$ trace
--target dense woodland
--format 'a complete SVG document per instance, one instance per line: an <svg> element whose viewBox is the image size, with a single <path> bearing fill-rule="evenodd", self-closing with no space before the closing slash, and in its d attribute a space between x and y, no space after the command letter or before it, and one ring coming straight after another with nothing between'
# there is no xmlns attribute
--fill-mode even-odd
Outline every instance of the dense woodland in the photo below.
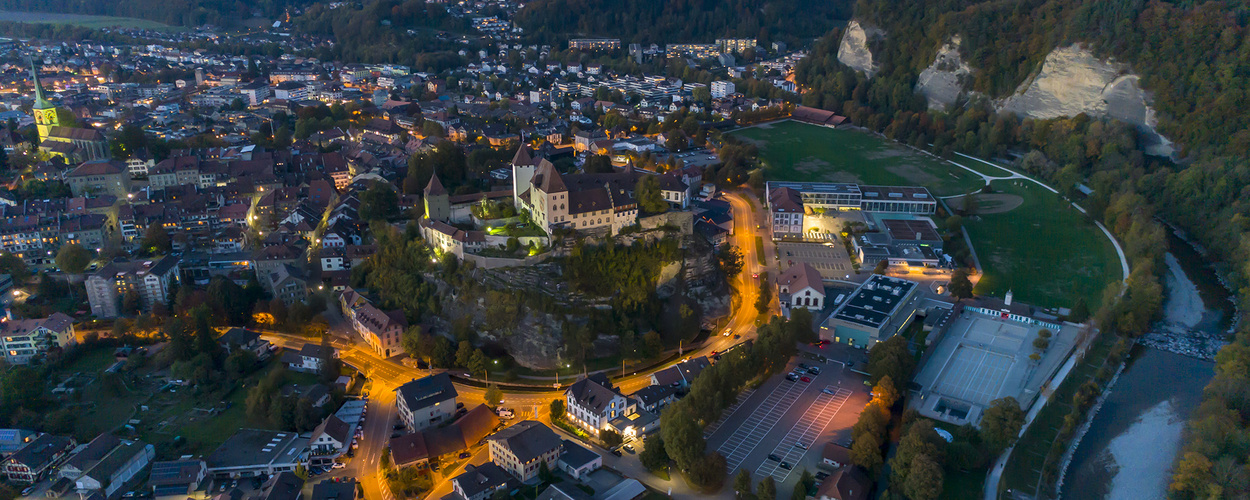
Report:
<svg viewBox="0 0 1250 500"><path fill-rule="evenodd" d="M333 9L323 3L313 5L293 22L301 31L312 34L333 36L335 41L333 48L322 48L317 56L323 59L347 62L394 63L414 66L418 69L435 72L457 67L465 63L459 55L434 39L434 31L469 32L467 20L450 15L443 5L428 4L422 0L375 0L357 4L348 3Z"/></svg>
<svg viewBox="0 0 1250 500"><path fill-rule="evenodd" d="M811 57L798 66L798 81L813 90L803 96L804 104L834 110L892 138L945 155L960 151L984 157L1016 157L1016 166L1055 185L1070 196L1082 182L1096 191L1083 203L1123 241L1132 266L1126 295L1095 314L1101 328L1130 338L1148 329L1163 299L1158 274L1162 268L1163 227L1153 219L1157 216L1196 236L1240 294L1245 312L1250 272L1250 171L1246 157L1250 142L1250 119L1244 113L1250 53L1246 2L1098 2L1078 0L1030 0L1010 3L949 0L914 4L914 8L900 9L895 1L863 0L857 6L856 17L888 33L870 46L882 70L869 80L835 60L841 33L836 29L816 44ZM1159 131L1180 145L1181 162L1146 156L1136 130L1124 124L1082 116L1050 120L1026 120L995 114L987 101L974 99L948 112L928 111L924 100L913 92L918 73L931 63L938 47L956 32L963 37L963 54L975 70L969 86L994 98L1011 93L1057 47L1080 41L1100 56L1127 63L1141 76L1160 118ZM1245 321L1236 342L1218 355L1216 376L1205 393L1207 400L1194 416L1184 458L1179 464L1171 491L1179 498L1239 497L1250 493L1250 475L1246 470L1247 417L1250 413L1250 334ZM1074 405L1074 423L1083 417L1082 405ZM1063 442L1072 432L1061 432Z"/></svg>
<svg viewBox="0 0 1250 500"><path fill-rule="evenodd" d="M849 18L852 5L848 0L825 1L819 0L637 0L626 2L607 0L538 0L527 5L516 17L517 24L525 29L528 35L549 43L571 36L621 37L623 43L711 43L718 38L741 37L756 38L762 46L774 41L792 42L818 36L840 20Z"/></svg>

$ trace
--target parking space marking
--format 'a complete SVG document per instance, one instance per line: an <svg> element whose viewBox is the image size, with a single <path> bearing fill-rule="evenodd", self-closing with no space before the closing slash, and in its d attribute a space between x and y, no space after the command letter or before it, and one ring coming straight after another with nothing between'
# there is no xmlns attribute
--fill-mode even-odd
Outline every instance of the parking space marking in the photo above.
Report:
<svg viewBox="0 0 1250 500"><path fill-rule="evenodd" d="M818 396L809 408L770 454L780 457L780 462L767 459L755 470L757 477L772 476L776 482L784 482L792 470L779 467L782 461L796 466L802 457L816 444L815 442L852 394L850 390L840 388L829 384ZM807 448L798 447L799 442ZM829 395L826 390L835 393Z"/></svg>
<svg viewBox="0 0 1250 500"><path fill-rule="evenodd" d="M752 396L756 389L748 389L740 393L734 404L724 410L719 419L705 428L704 435L705 440L713 434L736 412L743 403Z"/></svg>
<svg viewBox="0 0 1250 500"><path fill-rule="evenodd" d="M807 387L807 385L791 381L784 390L776 390L767 397L729 438L717 449L726 459L729 471L736 470L743 460L749 455L785 414Z"/></svg>

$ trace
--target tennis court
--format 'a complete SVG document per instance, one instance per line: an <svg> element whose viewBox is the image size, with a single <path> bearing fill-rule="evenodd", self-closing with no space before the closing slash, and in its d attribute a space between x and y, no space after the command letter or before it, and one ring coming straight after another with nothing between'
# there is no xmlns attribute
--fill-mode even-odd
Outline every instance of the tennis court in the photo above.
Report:
<svg viewBox="0 0 1250 500"><path fill-rule="evenodd" d="M997 398L1008 373L1014 362L1013 357L966 345L960 345L949 358L935 386L935 392L980 405L987 405Z"/></svg>
<svg viewBox="0 0 1250 500"><path fill-rule="evenodd" d="M1014 354L1018 352L1025 339L1029 334L1029 329L1023 326L1010 324L1005 322L979 318L973 318L968 324L963 336L965 343L984 348L989 348L1000 353Z"/></svg>

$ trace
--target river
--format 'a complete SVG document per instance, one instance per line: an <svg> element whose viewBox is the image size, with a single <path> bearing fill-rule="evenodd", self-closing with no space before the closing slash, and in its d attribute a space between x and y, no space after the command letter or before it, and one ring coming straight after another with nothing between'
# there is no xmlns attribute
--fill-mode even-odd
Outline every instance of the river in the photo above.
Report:
<svg viewBox="0 0 1250 500"><path fill-rule="evenodd" d="M1179 237L1169 234L1169 251L1166 256L1164 317L1131 353L1127 366L1110 392L1077 448L1065 476L1060 498L1068 500L1149 500L1166 498L1172 464L1181 445L1184 426L1189 414L1200 402L1202 389L1213 375L1213 354L1223 345L1233 308L1228 292L1220 283L1215 273L1196 250Z"/></svg>

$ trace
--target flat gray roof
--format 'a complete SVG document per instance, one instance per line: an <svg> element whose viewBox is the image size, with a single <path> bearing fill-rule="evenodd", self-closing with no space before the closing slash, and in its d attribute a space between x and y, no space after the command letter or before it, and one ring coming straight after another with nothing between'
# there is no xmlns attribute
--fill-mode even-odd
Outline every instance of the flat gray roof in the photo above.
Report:
<svg viewBox="0 0 1250 500"><path fill-rule="evenodd" d="M873 275L854 292L833 314L834 318L848 322L878 329L888 323L893 313L917 285L912 281L881 275Z"/></svg>

